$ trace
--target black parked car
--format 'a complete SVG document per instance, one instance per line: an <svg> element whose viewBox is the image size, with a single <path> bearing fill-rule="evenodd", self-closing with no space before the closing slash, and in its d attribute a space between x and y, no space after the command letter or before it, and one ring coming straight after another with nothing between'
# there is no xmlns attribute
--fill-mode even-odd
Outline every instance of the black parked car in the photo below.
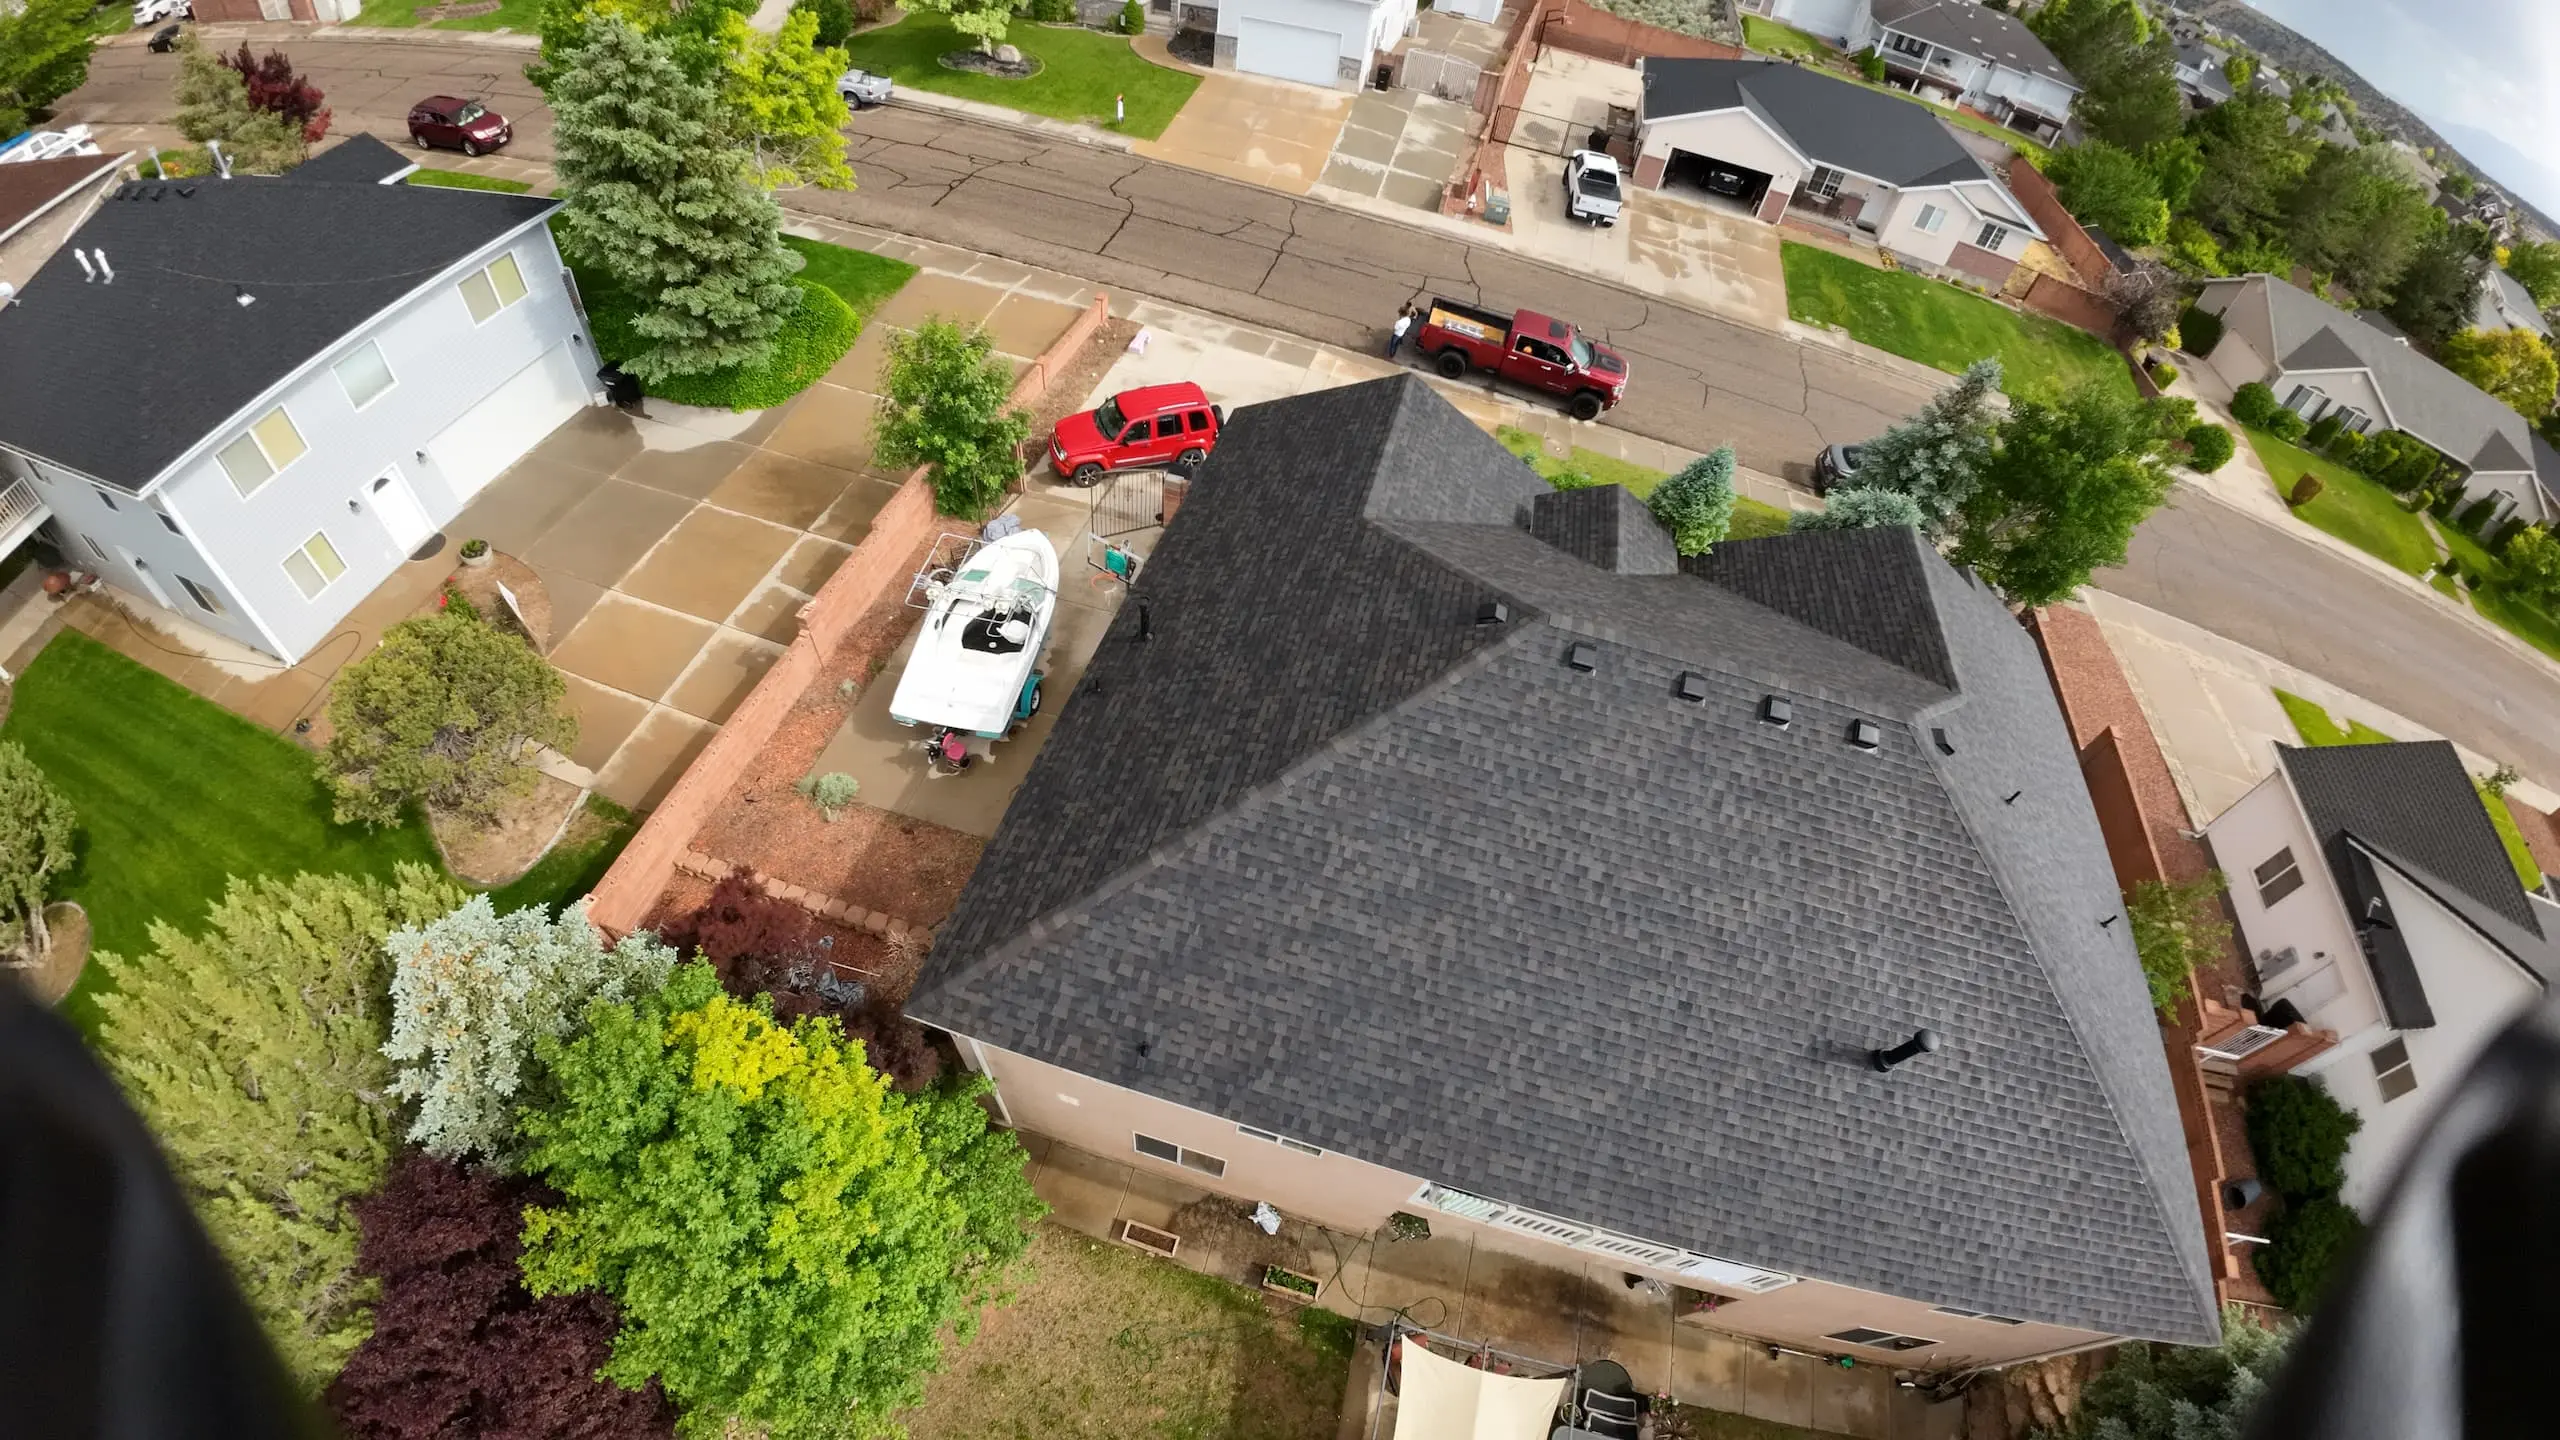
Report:
<svg viewBox="0 0 2560 1440"><path fill-rule="evenodd" d="M1820 452L1812 466L1812 487L1817 494L1827 494L1836 487L1843 487L1853 479L1859 465L1863 445L1830 445Z"/></svg>
<svg viewBox="0 0 2560 1440"><path fill-rule="evenodd" d="M169 53L176 48L182 29L181 22L172 22L153 33L147 43L147 49L154 53Z"/></svg>

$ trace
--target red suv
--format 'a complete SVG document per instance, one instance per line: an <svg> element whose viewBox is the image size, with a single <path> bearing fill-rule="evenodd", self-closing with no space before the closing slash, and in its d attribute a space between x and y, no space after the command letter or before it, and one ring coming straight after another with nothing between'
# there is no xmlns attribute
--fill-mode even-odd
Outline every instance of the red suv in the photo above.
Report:
<svg viewBox="0 0 2560 1440"><path fill-rule="evenodd" d="M1108 399L1098 409L1068 416L1055 426L1050 455L1054 471L1079 486L1095 485L1111 470L1200 461L1213 449L1223 425L1223 410L1208 403L1200 386L1188 382L1127 390Z"/></svg>
<svg viewBox="0 0 2560 1440"><path fill-rule="evenodd" d="M432 146L455 149L472 157L501 147L513 137L510 123L502 116L474 100L438 94L416 103L408 116L408 130L413 143L423 148Z"/></svg>

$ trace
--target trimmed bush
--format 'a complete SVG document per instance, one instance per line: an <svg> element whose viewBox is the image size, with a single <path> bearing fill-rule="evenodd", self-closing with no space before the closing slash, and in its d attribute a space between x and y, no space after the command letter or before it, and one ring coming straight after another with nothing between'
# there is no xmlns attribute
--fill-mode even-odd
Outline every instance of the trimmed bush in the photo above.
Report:
<svg viewBox="0 0 2560 1440"><path fill-rule="evenodd" d="M1654 516L1673 535L1678 552L1685 556L1706 554L1729 533L1734 500L1733 479L1736 467L1735 451L1729 446L1721 446L1689 464L1659 484L1646 500Z"/></svg>
<svg viewBox="0 0 2560 1440"><path fill-rule="evenodd" d="M2484 543L2491 552L2502 557L2506 555L2512 542L2530 526L2527 521L2519 516L2512 516L2500 524L2489 538Z"/></svg>
<svg viewBox="0 0 2560 1440"><path fill-rule="evenodd" d="M2231 414L2243 424L2255 428L2265 428L2278 409L2277 403L2270 387L2261 382L2251 382L2238 388L2230 404Z"/></svg>
<svg viewBox="0 0 2560 1440"><path fill-rule="evenodd" d="M2155 384L2165 389L2178 379L2179 373L2174 365L2166 362L2157 362L2150 367L2150 374Z"/></svg>
<svg viewBox="0 0 2560 1440"><path fill-rule="evenodd" d="M2465 487L2458 481L2432 492L2427 504L2428 512L2439 520L2449 522L2454 509L2461 501Z"/></svg>
<svg viewBox="0 0 2560 1440"><path fill-rule="evenodd" d="M1073 23L1078 18L1074 0L1032 0L1029 15L1035 22L1056 24Z"/></svg>
<svg viewBox="0 0 2560 1440"><path fill-rule="evenodd" d="M1146 18L1145 11L1139 0L1126 0L1120 16L1119 27L1122 32L1133 36L1143 32Z"/></svg>
<svg viewBox="0 0 2560 1440"><path fill-rule="evenodd" d="M2268 1244L2259 1250L2253 1260L2259 1278L2279 1304L2295 1314L2307 1313L2317 1302L2361 1238L2364 1226L2354 1210L2335 1198L2321 1197L2287 1205L2268 1224Z"/></svg>
<svg viewBox="0 0 2560 1440"><path fill-rule="evenodd" d="M2340 418L2334 412L2312 424L2306 434L2305 441L2306 447L2316 451L2326 451L2343 428Z"/></svg>
<svg viewBox="0 0 2560 1440"><path fill-rule="evenodd" d="M2342 463L2361 470L2358 460L2369 444L2364 434L2351 430L2342 430L2328 445L2328 453Z"/></svg>
<svg viewBox="0 0 2560 1440"><path fill-rule="evenodd" d="M1886 65L1882 58L1872 46L1859 52L1855 58L1855 62L1861 74L1871 83L1882 84L1886 81Z"/></svg>
<svg viewBox="0 0 2560 1440"><path fill-rule="evenodd" d="M2299 443L2306 437L2309 426L2301 415L2291 410L2279 408L2269 418L2264 427L2270 434L2288 443Z"/></svg>
<svg viewBox="0 0 2560 1440"><path fill-rule="evenodd" d="M2224 329L2222 317L2190 306L2183 311L2177 323L2177 332L2182 342L2178 347L2186 353L2201 358L2209 356L2218 344Z"/></svg>
<svg viewBox="0 0 2560 1440"><path fill-rule="evenodd" d="M2293 1076L2275 1076L2261 1081L2248 1091L2245 1106L2246 1128L2261 1180L2290 1202L2334 1195L2344 1184L2343 1163L2353 1135L2361 1128L2361 1118L2343 1107L2318 1082Z"/></svg>
<svg viewBox="0 0 2560 1440"><path fill-rule="evenodd" d="M2289 505L2298 508L2309 503L2323 491L2324 485L2320 478L2314 474L2306 473L2298 478L2287 497Z"/></svg>
<svg viewBox="0 0 2560 1440"><path fill-rule="evenodd" d="M773 407L798 394L825 373L851 348L861 321L840 295L816 281L794 276L803 301L772 339L770 351L762 362L666 378L648 385L648 393L674 402L716 409L749 410ZM590 296L590 314L600 350L609 355L626 354L639 342L629 331L630 310Z"/></svg>
<svg viewBox="0 0 2560 1440"><path fill-rule="evenodd" d="M2237 444L2228 430L2218 424L2200 423L2187 430L2185 438L2191 450L2190 465L2201 473L2211 473L2218 470L2232 458Z"/></svg>
<svg viewBox="0 0 2560 1440"><path fill-rule="evenodd" d="M2474 500L2460 511L2455 521L2456 525L2465 532L2477 536L2496 510L2499 497L2494 492Z"/></svg>

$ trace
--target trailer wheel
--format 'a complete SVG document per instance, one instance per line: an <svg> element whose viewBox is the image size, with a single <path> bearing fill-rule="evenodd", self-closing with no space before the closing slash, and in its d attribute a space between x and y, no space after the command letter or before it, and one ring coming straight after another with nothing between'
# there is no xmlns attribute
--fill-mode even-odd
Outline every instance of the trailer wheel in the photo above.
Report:
<svg viewBox="0 0 2560 1440"><path fill-rule="evenodd" d="M1439 352L1436 361L1436 368L1442 377L1453 380L1464 378L1469 368L1468 359L1462 350L1452 347Z"/></svg>
<svg viewBox="0 0 2560 1440"><path fill-rule="evenodd" d="M1089 488L1099 483L1104 477L1104 468L1098 463L1087 462L1076 467L1070 476L1070 480L1073 485L1083 488Z"/></svg>
<svg viewBox="0 0 2560 1440"><path fill-rule="evenodd" d="M1604 407L1602 399L1596 392L1585 391L1575 394L1568 403L1567 409L1571 417L1579 421L1589 422L1597 419Z"/></svg>

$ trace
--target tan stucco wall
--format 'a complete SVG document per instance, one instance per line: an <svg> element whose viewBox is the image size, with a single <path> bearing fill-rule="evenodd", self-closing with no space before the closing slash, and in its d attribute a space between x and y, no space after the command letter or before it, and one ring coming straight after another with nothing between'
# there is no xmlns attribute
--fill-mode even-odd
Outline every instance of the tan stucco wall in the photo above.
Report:
<svg viewBox="0 0 2560 1440"><path fill-rule="evenodd" d="M1428 1217L1436 1234L1470 1234L1481 1247L1577 1271L1603 1257L1498 1224L1479 1223L1417 1203L1425 1179L1334 1152L1312 1157L1241 1133L1235 1123L1171 1101L1096 1080L1013 1052L962 1039L963 1058L995 1079L1004 1117L1018 1128L1236 1199L1267 1201L1287 1214L1358 1234L1376 1230L1395 1211L1408 1208ZM2001 1364L2091 1344L2105 1337L2093 1332L2047 1324L2008 1325L1935 1313L1932 1304L1808 1278L1768 1294L1732 1297L1715 1312L1713 1327L1815 1353L1848 1353L1878 1363L1929 1370ZM1136 1153L1132 1139L1139 1132L1226 1160L1222 1178ZM1939 1342L1923 1350L1896 1353L1856 1349L1826 1337L1857 1326L1886 1330ZM1688 1283L1672 1273L1608 1260L1607 1264L1675 1283ZM1734 1261L1786 1269L1768 1257L1730 1255Z"/></svg>

